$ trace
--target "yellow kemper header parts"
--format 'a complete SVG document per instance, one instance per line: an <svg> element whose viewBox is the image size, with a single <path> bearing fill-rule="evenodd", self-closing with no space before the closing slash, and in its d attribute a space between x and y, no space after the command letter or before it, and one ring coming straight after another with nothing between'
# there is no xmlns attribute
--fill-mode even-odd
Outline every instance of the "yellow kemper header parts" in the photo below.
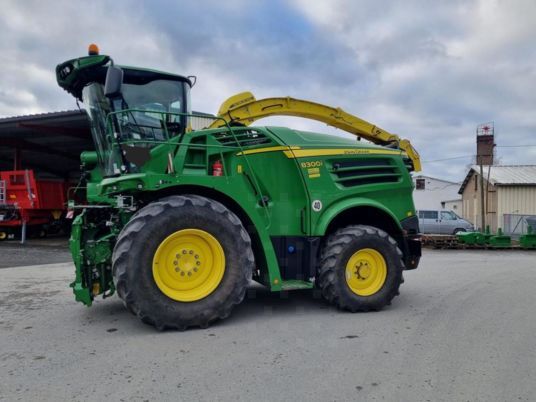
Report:
<svg viewBox="0 0 536 402"><path fill-rule="evenodd" d="M340 108L336 108L313 102L288 97L272 98L257 100L251 92L243 92L230 97L223 102L218 112L219 120L214 121L210 128L214 128L224 125L223 120L229 123L240 123L247 126L258 120L266 117L279 115L301 117L322 122L360 137L379 145L394 145L406 153L413 163L415 172L421 170L420 158L418 152L414 149L409 140L403 139L380 128L356 116L349 114Z"/></svg>

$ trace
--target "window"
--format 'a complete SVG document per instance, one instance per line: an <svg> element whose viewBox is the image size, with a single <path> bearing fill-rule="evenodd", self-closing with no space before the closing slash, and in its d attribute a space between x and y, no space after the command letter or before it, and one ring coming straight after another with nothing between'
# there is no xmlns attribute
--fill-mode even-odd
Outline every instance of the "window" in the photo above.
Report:
<svg viewBox="0 0 536 402"><path fill-rule="evenodd" d="M419 218L422 219L438 219L438 212L436 211L429 211L423 210L425 211L419 211Z"/></svg>
<svg viewBox="0 0 536 402"><path fill-rule="evenodd" d="M441 219L444 220L456 220L456 215L449 211L441 211Z"/></svg>
<svg viewBox="0 0 536 402"><path fill-rule="evenodd" d="M417 178L416 181L416 190L425 190L425 179L423 178Z"/></svg>

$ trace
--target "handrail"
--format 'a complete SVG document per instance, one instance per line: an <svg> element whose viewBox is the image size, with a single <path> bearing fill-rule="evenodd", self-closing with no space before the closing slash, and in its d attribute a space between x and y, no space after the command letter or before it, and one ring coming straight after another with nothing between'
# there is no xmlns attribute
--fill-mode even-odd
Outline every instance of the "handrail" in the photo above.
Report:
<svg viewBox="0 0 536 402"><path fill-rule="evenodd" d="M114 130L113 117L123 114L135 112L159 114L163 117L170 115L192 117L197 117L207 119L212 119L221 123L217 128L225 127L232 136L238 147L233 147L243 153L244 150L242 144L238 140L231 126L227 124L226 120L218 116L197 115L192 113L183 113L156 111L144 109L126 109L115 111L108 113L106 120L107 132L113 136L116 144L126 143L119 138L120 133L115 134ZM159 120L164 123L162 129L166 134L167 140L163 141L154 139L150 140L145 139L135 140L128 139L128 143L146 143L167 144L177 146L182 144L177 136L169 138L166 119L163 118ZM247 157L244 160L252 177L252 180L261 200L264 196L253 169ZM215 145L193 144L197 147L229 148L228 146L220 145ZM270 226L271 218L270 211L266 205L263 205L269 224ZM183 134L194 132L192 130L187 128ZM172 141L175 137L178 141ZM173 158L176 154L176 150L173 154ZM122 152L119 157L123 158Z"/></svg>

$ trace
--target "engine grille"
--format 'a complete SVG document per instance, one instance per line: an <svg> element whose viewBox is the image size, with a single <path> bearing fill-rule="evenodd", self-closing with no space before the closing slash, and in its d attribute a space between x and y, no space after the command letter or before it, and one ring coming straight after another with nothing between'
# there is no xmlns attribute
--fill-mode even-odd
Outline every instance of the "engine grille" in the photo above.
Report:
<svg viewBox="0 0 536 402"><path fill-rule="evenodd" d="M364 158L357 160L342 159L340 160L332 160L330 172L335 176L335 181L344 187L353 187L357 186L384 183L398 183L401 179L401 175L397 167L392 164L392 160L387 158Z"/></svg>
<svg viewBox="0 0 536 402"><path fill-rule="evenodd" d="M239 131L234 133L234 137L229 131L227 131L214 135L215 139L221 144L225 146L231 146L242 147L258 145L272 143L271 139L262 133L254 130L247 130L245 131Z"/></svg>

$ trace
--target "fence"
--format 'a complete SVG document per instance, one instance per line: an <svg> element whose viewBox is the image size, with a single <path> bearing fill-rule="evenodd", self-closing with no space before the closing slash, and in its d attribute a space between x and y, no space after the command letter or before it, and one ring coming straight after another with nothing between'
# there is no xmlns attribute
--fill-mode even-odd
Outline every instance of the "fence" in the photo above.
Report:
<svg viewBox="0 0 536 402"><path fill-rule="evenodd" d="M528 226L530 225L535 233L536 231L536 215L507 214L503 214L503 229L504 233L513 237L517 237L528 232Z"/></svg>

